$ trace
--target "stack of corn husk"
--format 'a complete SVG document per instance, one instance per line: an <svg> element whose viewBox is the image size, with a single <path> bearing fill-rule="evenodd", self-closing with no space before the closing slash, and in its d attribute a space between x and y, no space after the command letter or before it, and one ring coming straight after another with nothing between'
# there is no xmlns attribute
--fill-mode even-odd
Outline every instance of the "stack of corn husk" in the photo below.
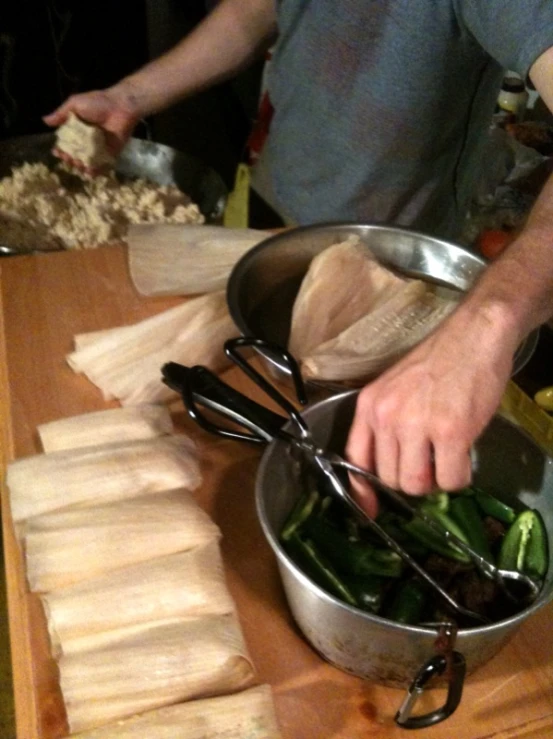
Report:
<svg viewBox="0 0 553 739"><path fill-rule="evenodd" d="M456 307L459 295L453 291L436 288L428 283L399 276L379 263L356 236L328 248L313 259L294 302L289 343L290 352L300 361L301 372L305 379L334 382L357 386L373 378L400 358L438 326Z"/></svg>
<svg viewBox="0 0 553 739"><path fill-rule="evenodd" d="M227 310L225 291L217 291L196 298L133 325L120 327L75 336L75 350L65 358L75 372L84 373L102 392L105 400L116 398L124 405L167 402L176 397L176 393L162 383L161 366L170 361L187 365L202 364L215 371L222 371L230 363L222 349L226 340L236 335L237 330Z"/></svg>
<svg viewBox="0 0 553 739"><path fill-rule="evenodd" d="M101 391L106 400L115 398L125 405L167 402L175 398L175 392L164 385L161 379L161 366L170 361L187 365L202 364L216 372L225 369L230 364L223 350L224 342L238 333L227 307L225 287L231 270L242 255L268 236L267 232L250 229L227 229L222 227L169 224L141 224L130 227L128 235L129 268L132 281L140 294L147 296L193 296L183 304L135 324L77 335L74 339L75 349L66 358L69 365L75 372L85 374Z"/></svg>
<svg viewBox="0 0 553 739"><path fill-rule="evenodd" d="M233 601L226 585L219 545L221 531L195 501L192 493L203 481L197 453L193 440L173 433L172 421L165 406L140 405L135 407L107 410L45 424L37 429L46 453L20 459L8 465L7 480L12 514L24 556L30 591L38 593L44 607L53 655L58 665L61 685L71 736L80 731L85 737L172 736L279 737L268 687L252 688L254 674ZM237 693L227 699L213 697Z"/></svg>

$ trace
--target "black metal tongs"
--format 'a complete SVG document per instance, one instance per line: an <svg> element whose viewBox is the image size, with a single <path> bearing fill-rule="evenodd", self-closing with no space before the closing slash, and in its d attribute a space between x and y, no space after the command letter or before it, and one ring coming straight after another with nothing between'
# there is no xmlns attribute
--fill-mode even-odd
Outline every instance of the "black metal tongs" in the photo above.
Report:
<svg viewBox="0 0 553 739"><path fill-rule="evenodd" d="M349 462L336 453L321 449L315 444L305 419L293 404L250 363L243 353L243 349L253 349L260 353L278 357L280 365L288 368L299 404L306 405L307 395L298 365L292 355L280 346L257 338L240 337L226 342L224 348L226 355L285 412L286 416L275 413L232 388L204 366L186 367L176 363L168 363L162 367L163 382L181 395L189 415L205 430L225 438L257 444L266 444L275 439L284 440L294 452L299 452L327 480L329 490L341 500L359 517L457 612L481 624L489 623L485 617L461 605L373 519L368 516L348 491L335 470L340 469L367 479L377 492L385 495L410 516L422 518L432 530L468 555L478 570L485 576L495 581L512 600L528 602L537 597L540 587L532 578L518 571L501 569L492 564L426 513L411 502L407 496L383 483L376 475ZM200 408L205 408L233 422L240 430L219 424L204 414Z"/></svg>

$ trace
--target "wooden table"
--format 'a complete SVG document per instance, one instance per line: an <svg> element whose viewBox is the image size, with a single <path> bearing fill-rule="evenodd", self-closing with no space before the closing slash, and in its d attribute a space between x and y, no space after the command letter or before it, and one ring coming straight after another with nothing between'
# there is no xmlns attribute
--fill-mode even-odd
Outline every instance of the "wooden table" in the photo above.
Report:
<svg viewBox="0 0 553 739"><path fill-rule="evenodd" d="M194 428L177 405L174 423L197 438L202 453L205 482L197 497L223 530L222 546L230 589L237 603L242 624L259 679L272 685L284 739L347 739L406 736L392 721L404 692L364 682L327 665L303 640L293 623L282 592L274 559L257 522L254 504L254 478L260 454L249 446L215 439ZM142 299L136 293L129 278L124 246L92 250L0 259L0 430L3 462L41 451L36 430L39 423L107 407L99 391L85 377L74 374L64 361L76 333L132 323L180 302L176 299ZM527 621L501 653L468 680L460 709L445 723L416 733L419 737L464 739L469 738L553 737L553 606L548 606ZM66 732L64 710L57 683L56 665L50 658L44 620L38 600L27 591L20 553L14 538L7 497L2 490L2 511L17 722L19 739L56 739ZM240 389L241 378L231 369L225 377ZM443 701L443 691L435 690L429 700Z"/></svg>

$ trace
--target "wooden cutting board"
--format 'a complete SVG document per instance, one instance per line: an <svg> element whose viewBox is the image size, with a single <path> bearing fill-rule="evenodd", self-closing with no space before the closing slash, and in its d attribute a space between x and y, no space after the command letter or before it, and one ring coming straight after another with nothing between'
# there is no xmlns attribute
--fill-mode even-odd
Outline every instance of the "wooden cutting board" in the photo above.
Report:
<svg viewBox="0 0 553 739"><path fill-rule="evenodd" d="M294 625L283 594L274 558L257 523L254 502L254 479L260 452L248 446L213 438L195 428L176 403L174 410L175 425L196 437L202 454L205 482L197 498L223 530L222 548L230 589L237 603L242 625L261 682L271 683L284 739L358 739L406 736L392 721L405 693L362 681L326 664L305 642ZM36 429L39 423L107 407L99 391L85 377L74 374L63 358L72 348L72 337L77 333L132 323L179 303L179 299L145 299L138 296L129 278L125 247L108 247L92 250L0 259L0 424L2 467L15 458L40 452ZM460 708L446 723L417 732L417 737L468 739L503 739L553 736L553 606L549 605L527 620L503 651L468 680ZM17 723L19 739L59 739L67 730L54 660L50 658L45 623L38 600L27 591L21 557L14 537L6 490L2 490L2 512ZM224 378L256 397L252 387L233 369ZM434 690L427 701L436 705L444 700L443 690Z"/></svg>

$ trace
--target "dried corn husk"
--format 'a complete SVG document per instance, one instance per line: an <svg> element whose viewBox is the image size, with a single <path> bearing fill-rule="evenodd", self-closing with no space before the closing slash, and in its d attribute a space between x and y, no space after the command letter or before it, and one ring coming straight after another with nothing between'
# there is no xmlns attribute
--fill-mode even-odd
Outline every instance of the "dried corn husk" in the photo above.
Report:
<svg viewBox="0 0 553 739"><path fill-rule="evenodd" d="M224 289L230 272L239 259L254 246L269 236L267 232L244 228L231 229L218 226L198 226L174 224L146 224L142 225L131 225L127 234L129 265L131 278L138 292L146 296L173 295L188 295L216 291Z"/></svg>
<svg viewBox="0 0 553 739"><path fill-rule="evenodd" d="M237 619L233 614L181 620L147 626L137 629L98 649L61 656L59 661L60 683L71 731L75 732L98 726L145 711L185 700L223 694L240 690L252 684L254 673Z"/></svg>
<svg viewBox="0 0 553 739"><path fill-rule="evenodd" d="M191 701L155 710L100 728L74 735L76 739L176 739L180 737L188 739L280 739L281 735L276 719L271 689L269 685L259 685L231 695Z"/></svg>
<svg viewBox="0 0 553 739"><path fill-rule="evenodd" d="M140 496L90 508L74 507L34 517L20 525L19 534L25 556L28 583L32 592L45 592L96 577L136 563L205 545L220 538L220 529L198 505L188 490L179 489Z"/></svg>
<svg viewBox="0 0 553 739"><path fill-rule="evenodd" d="M140 495L183 487L192 490L201 484L201 476L196 448L193 442L183 435L177 435L70 450L41 454L16 460L8 466L7 477L12 515L15 522L72 505L90 506Z"/></svg>
<svg viewBox="0 0 553 739"><path fill-rule="evenodd" d="M226 584L218 541L212 541L204 546L139 563L42 596L53 653L58 654L78 651L82 645L78 639L100 632L107 632L133 625L179 617L196 617L207 615L228 614L234 612L234 605ZM111 603L117 604L116 608L105 607Z"/></svg>
<svg viewBox="0 0 553 739"><path fill-rule="evenodd" d="M143 404L135 406L102 410L62 419L39 425L37 429L45 453L63 450L116 442L150 438L173 433L173 422L165 405Z"/></svg>
<svg viewBox="0 0 553 739"><path fill-rule="evenodd" d="M98 341L101 337L108 336L114 329L104 329L75 335L73 338L74 347L75 351L79 351L84 348Z"/></svg>
<svg viewBox="0 0 553 739"><path fill-rule="evenodd" d="M229 362L223 351L224 342L235 335L237 331L227 309L225 292L221 291L190 300L183 304L131 326L125 326L101 332L96 338L67 356L67 361L74 371L84 373L102 392L105 399L118 398L123 405L164 402L176 396L161 380L161 367L170 360L188 365L203 364L215 371L223 369Z"/></svg>
<svg viewBox="0 0 553 739"><path fill-rule="evenodd" d="M358 237L352 237L347 240L326 249L313 259L303 280L293 306L289 344L290 351L298 359L308 356L318 346L334 338L364 315L375 308L381 299L386 299L395 291L403 287L406 281L378 263Z"/></svg>
<svg viewBox="0 0 553 739"><path fill-rule="evenodd" d="M381 303L376 309L360 319L334 339L319 346L301 364L303 376L310 379L347 382L359 385L383 371L431 332L455 307L457 301L445 299L434 294L421 281L410 281L399 291L394 293L391 298Z"/></svg>

